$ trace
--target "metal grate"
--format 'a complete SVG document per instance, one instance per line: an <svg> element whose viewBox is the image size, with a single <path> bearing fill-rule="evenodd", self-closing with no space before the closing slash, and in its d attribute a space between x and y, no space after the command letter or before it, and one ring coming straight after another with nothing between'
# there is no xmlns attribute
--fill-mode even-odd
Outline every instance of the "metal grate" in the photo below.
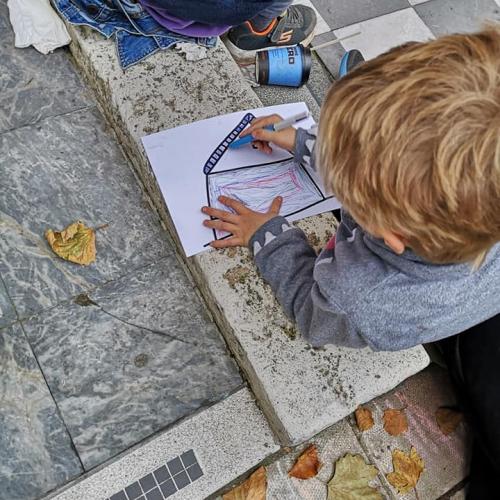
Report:
<svg viewBox="0 0 500 500"><path fill-rule="evenodd" d="M110 497L109 500L164 500L183 488L187 486L202 476L203 472L198 462L194 451L191 449L178 456L170 460L165 464L119 491Z"/></svg>

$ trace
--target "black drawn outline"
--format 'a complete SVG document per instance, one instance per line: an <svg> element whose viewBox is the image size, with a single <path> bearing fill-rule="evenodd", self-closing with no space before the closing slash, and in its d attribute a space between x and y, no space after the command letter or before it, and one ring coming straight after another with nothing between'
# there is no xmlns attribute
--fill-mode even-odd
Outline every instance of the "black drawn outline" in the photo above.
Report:
<svg viewBox="0 0 500 500"><path fill-rule="evenodd" d="M256 117L251 113L247 113L233 129L214 150L209 157L203 168L203 172L206 178L206 193L208 206L212 206L210 198L209 181L209 176L224 173L259 167L286 162L292 160L293 156L283 159L269 162L238 167L228 169L218 172L213 172L213 170L227 150L230 144L237 139L240 134ZM319 187L307 169L303 164L297 165L304 171L318 193L321 199L300 209L290 213L284 214L285 217L299 213L320 203L328 199L332 198L332 196L326 196ZM216 230L212 229L214 240L219 240L229 238L231 234L218 238ZM204 244L205 247L211 243ZM215 219L213 216L211 219Z"/></svg>

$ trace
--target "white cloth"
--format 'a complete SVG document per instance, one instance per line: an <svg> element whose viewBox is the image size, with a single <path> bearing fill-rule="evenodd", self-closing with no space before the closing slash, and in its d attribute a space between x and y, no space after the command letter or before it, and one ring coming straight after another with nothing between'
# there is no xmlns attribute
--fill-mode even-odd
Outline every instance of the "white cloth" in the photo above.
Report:
<svg viewBox="0 0 500 500"><path fill-rule="evenodd" d="M68 44L71 40L64 24L52 7L48 0L8 0L10 20L15 34L15 47L22 48L32 45L41 53L46 54L61 46Z"/></svg>

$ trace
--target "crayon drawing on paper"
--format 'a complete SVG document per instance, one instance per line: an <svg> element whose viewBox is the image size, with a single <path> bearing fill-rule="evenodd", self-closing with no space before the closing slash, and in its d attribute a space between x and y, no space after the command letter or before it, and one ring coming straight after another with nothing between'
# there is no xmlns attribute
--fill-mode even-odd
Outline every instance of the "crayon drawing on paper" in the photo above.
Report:
<svg viewBox="0 0 500 500"><path fill-rule="evenodd" d="M204 204L224 210L229 210L217 200L222 195L235 199L256 211L266 211L275 196L282 196L283 202L280 213L291 221L337 208L339 204L336 199L326 194L318 177L309 167L295 163L289 152L276 148L271 157L249 147L233 149L229 146L255 117L275 113L286 117L306 109L304 102L266 108L216 117L144 137L143 142L159 185L187 256L202 252L210 241L227 237L227 233L209 229L203 226L202 222L205 217L200 210ZM306 127L313 123L310 118L308 123L299 125Z"/></svg>

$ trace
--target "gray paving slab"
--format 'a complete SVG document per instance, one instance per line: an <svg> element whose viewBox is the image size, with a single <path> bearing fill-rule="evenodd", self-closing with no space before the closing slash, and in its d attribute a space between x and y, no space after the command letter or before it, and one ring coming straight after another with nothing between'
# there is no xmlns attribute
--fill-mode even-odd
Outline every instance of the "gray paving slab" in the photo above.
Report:
<svg viewBox="0 0 500 500"><path fill-rule="evenodd" d="M312 0L313 4L320 13L331 29L336 29L398 10L406 8L410 5L407 0L379 0L375 1L371 0Z"/></svg>
<svg viewBox="0 0 500 500"><path fill-rule="evenodd" d="M104 500L163 465L174 457L183 453L187 450L193 449L203 472L202 476L184 489L168 497L171 500L192 500L205 499L220 489L234 478L243 474L274 452L278 451L279 447L274 441L272 433L266 420L255 403L248 389L242 388L219 404L212 406L158 435L145 444L125 454L113 463L49 498L56 500Z"/></svg>
<svg viewBox="0 0 500 500"><path fill-rule="evenodd" d="M84 87L80 78L71 63L67 50L60 50L48 55L44 55L38 52L33 48L19 49L14 47L14 35L8 17L8 10L4 1L0 2L0 132L36 122L45 117L66 113L93 105L93 100Z"/></svg>
<svg viewBox="0 0 500 500"><path fill-rule="evenodd" d="M0 275L0 329L16 321L17 318L15 310Z"/></svg>
<svg viewBox="0 0 500 500"><path fill-rule="evenodd" d="M86 470L92 468L150 435L207 404L220 400L242 383L236 364L230 356L214 324L204 315L201 303L174 257L170 256L97 289L90 296L99 306L87 305L77 300L51 309L25 322L26 332Z"/></svg>
<svg viewBox="0 0 500 500"><path fill-rule="evenodd" d="M356 49L360 50L365 59L371 59L396 46L412 41L427 41L434 38L433 34L427 26L417 14L413 8L407 8L364 21L341 29L335 30L335 36L339 38L343 38L355 33L360 33L341 42L342 46L347 50Z"/></svg>
<svg viewBox="0 0 500 500"><path fill-rule="evenodd" d="M424 460L425 468L417 485L418 497L413 490L402 497L387 484L394 496L408 500L426 499L431 500L438 499L458 484L468 475L470 455L471 436L469 428L463 422L452 434L445 436L436 424L435 413L439 407L453 407L457 402L446 370L434 364L425 370L404 382L395 390L375 400L364 406L372 410L375 424L372 429L358 434L361 444L374 464L385 474L393 470L392 465L391 452L396 448L408 453L412 445ZM388 408L404 409L408 422L408 431L394 438L383 429L383 411Z"/></svg>
<svg viewBox="0 0 500 500"><path fill-rule="evenodd" d="M468 32L479 30L486 20L500 20L500 6L493 0L433 0L420 4L414 7L418 14L436 37L447 33Z"/></svg>
<svg viewBox="0 0 500 500"><path fill-rule="evenodd" d="M0 330L0 470L0 500L32 500L78 476L83 471L65 427L20 325L19 323Z"/></svg>
<svg viewBox="0 0 500 500"><path fill-rule="evenodd" d="M109 281L158 259L173 251L155 215L151 210L134 175L105 126L102 118L96 109L88 109L61 116L49 117L39 124L20 128L0 135L0 176L3 180L0 196L0 271L8 291L20 316L25 317L102 283ZM109 224L107 228L97 232L97 261L86 268L64 261L53 254L45 240L44 233L47 228L61 230L75 220L81 220L91 227Z"/></svg>
<svg viewBox="0 0 500 500"><path fill-rule="evenodd" d="M359 404L387 391L428 364L428 357L421 347L398 353L376 353L331 347L317 352L300 339L292 340L298 334L285 316L269 288L258 275L247 250L202 253L186 261L220 329L249 379L263 409L283 442L296 443L306 440L346 416ZM241 76L241 72L223 46L209 52L209 57L196 63L187 63L179 54L164 51L131 68L124 75L117 65L113 45L85 31L70 29L74 41L72 48L75 58L96 89L108 117L133 163L164 223L175 239L175 229L140 143L141 137L151 132L224 113L258 107L261 103ZM331 213L312 218L302 225L319 248L335 232L335 222ZM236 274L238 280L230 279Z"/></svg>
<svg viewBox="0 0 500 500"><path fill-rule="evenodd" d="M345 50L342 44L339 42L322 49L318 49L317 54L321 60L322 63L327 69L334 79L338 79L338 73L341 59L345 53ZM317 36L313 39L312 46L316 46L336 39L338 39L332 31L331 33L327 33Z"/></svg>

